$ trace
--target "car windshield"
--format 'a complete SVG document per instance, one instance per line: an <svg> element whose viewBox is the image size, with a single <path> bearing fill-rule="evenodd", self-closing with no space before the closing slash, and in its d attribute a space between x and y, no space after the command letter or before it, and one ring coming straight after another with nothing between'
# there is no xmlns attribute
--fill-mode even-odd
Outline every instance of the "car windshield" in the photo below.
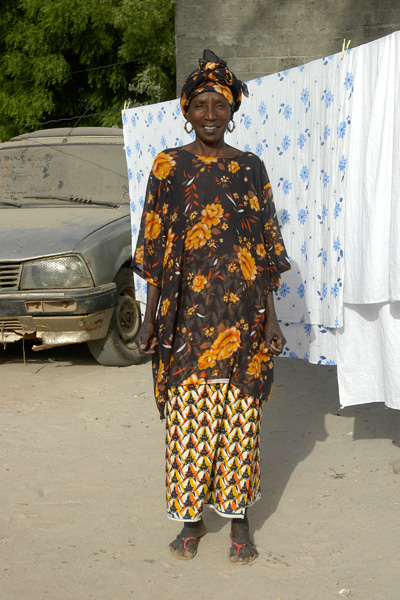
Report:
<svg viewBox="0 0 400 600"><path fill-rule="evenodd" d="M35 205L55 205L65 206L65 199L85 199L84 204L77 202L75 206L84 205L102 206L102 204L111 205L129 204L128 180L125 156L122 143L106 143L87 141L83 142L72 139L60 138L51 144L42 138L38 140L20 140L2 145L0 149L0 207Z"/></svg>

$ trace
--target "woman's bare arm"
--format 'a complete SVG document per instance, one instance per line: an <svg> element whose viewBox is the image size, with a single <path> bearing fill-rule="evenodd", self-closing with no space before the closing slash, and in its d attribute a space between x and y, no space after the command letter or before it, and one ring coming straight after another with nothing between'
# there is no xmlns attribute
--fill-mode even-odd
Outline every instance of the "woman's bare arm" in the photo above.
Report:
<svg viewBox="0 0 400 600"><path fill-rule="evenodd" d="M136 338L135 341L140 352L144 354L154 354L157 344L157 339L154 335L155 325L155 318L156 314L161 291L159 288L149 283L147 285L147 299L146 310L143 322Z"/></svg>

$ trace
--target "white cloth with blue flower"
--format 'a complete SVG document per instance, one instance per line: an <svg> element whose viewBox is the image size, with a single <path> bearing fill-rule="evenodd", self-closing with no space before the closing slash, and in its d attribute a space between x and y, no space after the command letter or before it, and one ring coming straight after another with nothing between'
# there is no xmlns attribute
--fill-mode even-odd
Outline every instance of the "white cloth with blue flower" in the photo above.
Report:
<svg viewBox="0 0 400 600"><path fill-rule="evenodd" d="M400 408L400 377L391 388L390 395L379 385L371 386L372 392L368 395L368 384L355 392L351 375L359 380L360 369L366 364L364 381L375 370L363 354L367 334L377 340L361 310L349 308L350 303L387 302L397 299L400 291L400 257L396 215L399 204L395 202L399 187L399 127L395 120L395 104L399 102L399 33L346 52L343 57L339 54L286 71L247 82L251 98L245 99L235 117L237 128L227 139L229 144L254 152L264 160L272 185L282 232L293 269L284 275L276 300L277 313L288 341L282 356L301 358L320 364L337 364L341 406L382 400L389 406ZM184 121L178 100L123 111L123 123L130 189L133 243L135 247L148 176L154 157L165 148L183 145L192 139L183 130ZM378 318L395 333L400 322L389 310L378 311ZM135 279L137 299L145 303L145 285L141 279ZM385 195L379 207L375 201L376 194ZM381 111L389 97L391 110ZM385 151L384 140L390 140L390 151ZM385 214L381 215L380 206L384 206ZM369 229L365 231L363 223L368 223ZM360 213L364 219L360 225Z"/></svg>

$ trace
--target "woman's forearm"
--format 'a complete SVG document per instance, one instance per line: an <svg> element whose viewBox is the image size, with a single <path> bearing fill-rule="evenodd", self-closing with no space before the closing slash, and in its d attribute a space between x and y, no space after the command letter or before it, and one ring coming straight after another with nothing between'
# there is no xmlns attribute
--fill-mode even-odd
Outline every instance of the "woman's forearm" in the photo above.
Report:
<svg viewBox="0 0 400 600"><path fill-rule="evenodd" d="M146 309L144 318L144 322L150 323L154 324L159 300L161 292L161 289L154 285L148 282L147 285L147 298Z"/></svg>
<svg viewBox="0 0 400 600"><path fill-rule="evenodd" d="M267 318L277 320L277 319L274 302L274 296L272 291L269 291L266 298L266 308Z"/></svg>

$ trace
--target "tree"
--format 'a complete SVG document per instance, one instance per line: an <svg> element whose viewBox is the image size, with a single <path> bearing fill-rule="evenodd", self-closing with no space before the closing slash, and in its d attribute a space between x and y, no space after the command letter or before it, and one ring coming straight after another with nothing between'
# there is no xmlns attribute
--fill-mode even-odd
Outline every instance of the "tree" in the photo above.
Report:
<svg viewBox="0 0 400 600"><path fill-rule="evenodd" d="M175 0L19 0L3 0L0 15L0 51L2 58L0 65L0 139L5 140L20 133L42 128L79 125L113 126L121 124L120 111L128 98L135 105L167 100L175 97L175 41L174 30ZM36 123L16 127L19 123Z"/></svg>

